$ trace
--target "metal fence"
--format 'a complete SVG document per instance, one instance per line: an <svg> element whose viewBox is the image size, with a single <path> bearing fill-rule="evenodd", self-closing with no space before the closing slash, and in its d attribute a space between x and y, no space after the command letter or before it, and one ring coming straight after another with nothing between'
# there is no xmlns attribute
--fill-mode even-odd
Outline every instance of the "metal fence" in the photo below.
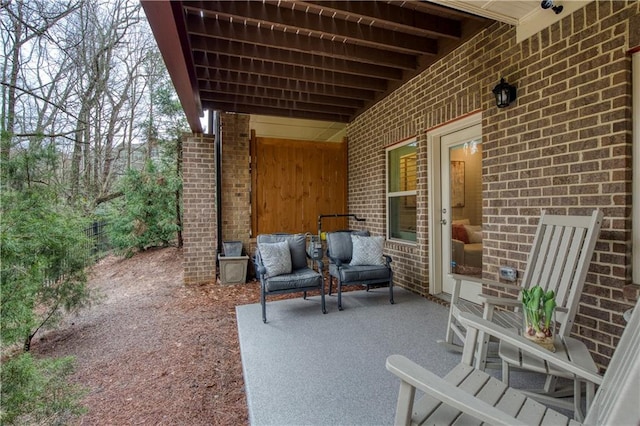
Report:
<svg viewBox="0 0 640 426"><path fill-rule="evenodd" d="M83 230L86 237L82 243L71 247L67 247L65 256L60 264L56 265L50 265L45 275L45 285L51 286L60 280L65 278L65 273L68 269L68 266L72 259L76 261L80 259L84 267L90 266L109 253L111 248L106 231L108 226L108 222L95 222L90 226Z"/></svg>
<svg viewBox="0 0 640 426"><path fill-rule="evenodd" d="M107 255L111 248L106 231L108 226L108 223L104 221L95 222L84 230L87 239L85 243L85 253L87 253L88 257L85 262L87 266L92 263Z"/></svg>

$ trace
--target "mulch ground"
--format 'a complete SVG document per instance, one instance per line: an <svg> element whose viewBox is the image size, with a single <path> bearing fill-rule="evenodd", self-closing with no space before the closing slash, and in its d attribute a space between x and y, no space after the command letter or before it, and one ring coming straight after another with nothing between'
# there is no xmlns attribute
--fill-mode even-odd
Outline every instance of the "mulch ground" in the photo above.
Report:
<svg viewBox="0 0 640 426"><path fill-rule="evenodd" d="M234 306L259 302L259 284L255 281L246 284L226 285L215 283L199 286L184 286L183 281L181 250L175 247L141 252L128 260L109 255L91 269L89 286L99 297L98 301L78 314L66 318L59 328L36 337L31 351L39 356L57 357L71 355L76 358L76 368L71 380L86 389L87 393L82 402L89 411L75 423L82 425L125 425L143 424L166 425L248 425L248 418ZM256 326L262 325L260 318L256 318Z"/></svg>

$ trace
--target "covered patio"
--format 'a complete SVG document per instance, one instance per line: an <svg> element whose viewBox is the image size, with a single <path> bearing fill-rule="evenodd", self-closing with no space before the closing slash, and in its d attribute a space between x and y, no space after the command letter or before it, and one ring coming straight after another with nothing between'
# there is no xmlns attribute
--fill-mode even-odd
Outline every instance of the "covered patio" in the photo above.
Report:
<svg viewBox="0 0 640 426"><path fill-rule="evenodd" d="M598 365L605 370L624 327L623 313L635 304L640 292L640 206L632 200L640 191L640 125L640 2L630 1L564 1L560 12L541 8L540 1L405 1L347 2L317 1L159 2L141 1L193 132L184 145L184 184L185 284L211 282L216 276L216 257L223 239L240 239L248 253L254 250L256 205L246 201L260 183L252 179L252 116L320 120L326 128L343 129L346 147L345 212L367 217L366 227L374 234L386 236L385 253L393 257L395 284L416 295L446 298L447 266L443 266L443 242L451 238L451 221L463 218L440 204L443 193L439 159L443 129L478 125L482 142L480 210L482 277L497 279L505 265L522 274L536 224L542 209L557 214L589 214L594 208L604 211L604 220L587 278L572 334L585 342ZM389 150L407 143L415 145L416 184L405 210L411 212L410 238L392 236L386 164ZM502 78L517 88L516 100L499 109L492 90Z"/></svg>
<svg viewBox="0 0 640 426"><path fill-rule="evenodd" d="M258 425L308 424L325 425L362 425L393 424L400 381L384 368L386 358L393 354L401 354L424 366L439 376L443 376L460 362L460 354L447 351L444 346L437 344L447 323L448 308L405 290L396 291L397 304L390 307L383 288L369 292L357 291L346 293L345 298L351 308L337 314L335 307L335 296L329 299L331 313L321 316L317 306L317 297L306 300L298 298L275 302L269 306L273 315L268 328L259 325L260 309L259 304L237 306L236 311L250 423ZM544 376L523 372L513 375L512 386L527 389L538 389L544 385ZM497 369L491 372L500 377Z"/></svg>

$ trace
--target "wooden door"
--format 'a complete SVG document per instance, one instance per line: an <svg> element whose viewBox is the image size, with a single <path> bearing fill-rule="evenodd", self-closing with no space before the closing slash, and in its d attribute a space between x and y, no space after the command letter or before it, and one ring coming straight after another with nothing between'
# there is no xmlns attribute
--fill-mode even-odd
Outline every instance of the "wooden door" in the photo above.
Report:
<svg viewBox="0 0 640 426"><path fill-rule="evenodd" d="M319 214L347 214L347 143L319 142L256 137L252 135L251 146L252 203L252 235L281 232L293 233L302 232L317 233L317 222ZM332 219L322 223L323 231L342 229L348 225L346 219Z"/></svg>

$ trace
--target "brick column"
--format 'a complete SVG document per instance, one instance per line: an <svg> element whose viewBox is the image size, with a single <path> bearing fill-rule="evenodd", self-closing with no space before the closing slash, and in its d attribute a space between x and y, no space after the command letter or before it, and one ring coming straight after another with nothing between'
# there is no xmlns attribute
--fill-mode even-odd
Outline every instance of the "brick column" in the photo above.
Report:
<svg viewBox="0 0 640 426"><path fill-rule="evenodd" d="M250 133L249 115L223 113L221 117L222 129L222 143L221 166L222 171L221 182L222 197L221 201L222 213L222 240L242 240L245 251L249 252L251 217L250 190L251 182L249 153Z"/></svg>
<svg viewBox="0 0 640 426"><path fill-rule="evenodd" d="M215 145L212 137L197 134L186 136L183 146L183 233L184 241L183 258L184 284L199 284L214 281L216 277L216 257L217 243L216 202Z"/></svg>

